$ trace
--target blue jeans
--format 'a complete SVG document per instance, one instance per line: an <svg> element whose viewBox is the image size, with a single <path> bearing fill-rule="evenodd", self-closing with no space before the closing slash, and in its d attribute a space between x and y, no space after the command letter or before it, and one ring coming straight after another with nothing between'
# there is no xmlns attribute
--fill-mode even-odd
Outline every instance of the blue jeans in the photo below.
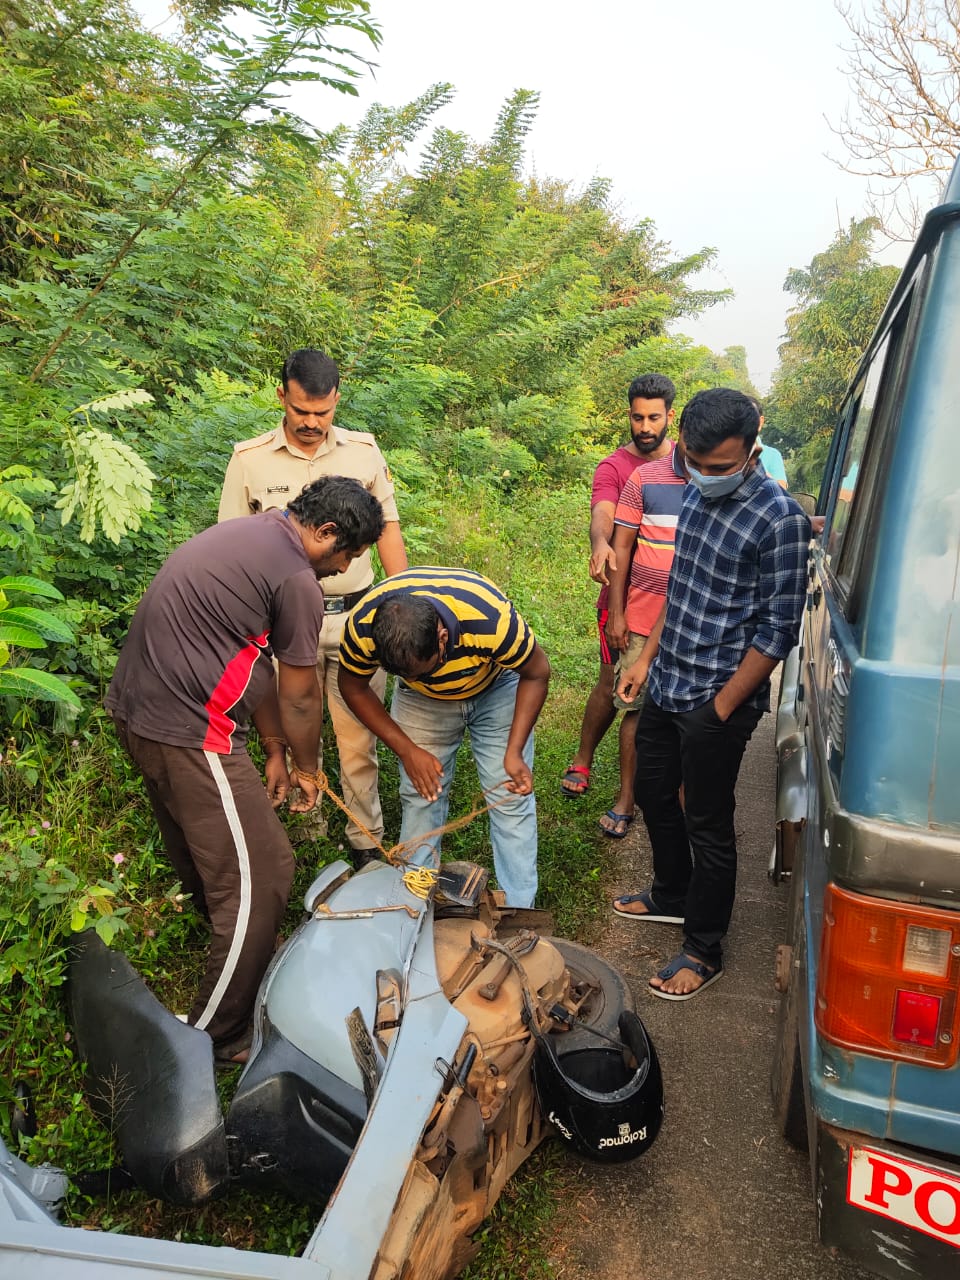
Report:
<svg viewBox="0 0 960 1280"><path fill-rule="evenodd" d="M499 788L487 797L491 802L510 798L489 813L495 876L509 906L532 907L537 888L537 821L534 795L516 796L499 787L507 778L503 760L513 717L518 679L513 671L504 671L487 689L470 699L442 700L425 696L398 681L391 710L394 720L416 745L434 754L441 762L443 773L441 794L436 801L426 800L417 793L400 764L400 794L402 805L401 842L410 842L412 860L425 865L439 862L440 837L434 837L413 848L417 838L446 824L457 751L467 729L482 788ZM532 768L534 749L532 733L523 748L524 761Z"/></svg>

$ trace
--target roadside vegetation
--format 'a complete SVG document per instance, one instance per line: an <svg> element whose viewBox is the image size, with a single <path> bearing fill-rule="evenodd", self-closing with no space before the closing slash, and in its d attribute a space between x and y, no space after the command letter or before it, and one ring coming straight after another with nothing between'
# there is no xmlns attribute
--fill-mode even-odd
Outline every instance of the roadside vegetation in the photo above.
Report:
<svg viewBox="0 0 960 1280"><path fill-rule="evenodd" d="M852 220L847 230L840 229L828 248L815 256L807 267L789 271L783 287L796 301L786 318L786 335L779 349L780 361L766 405L765 442L780 448L786 459L792 489L817 496L842 396L878 321L900 272L896 267L876 263L871 256L873 237L880 227L877 217Z"/></svg>
<svg viewBox="0 0 960 1280"><path fill-rule="evenodd" d="M639 371L664 371L677 382L681 404L698 389L724 383L752 392L742 347L713 354L675 331L722 296L696 287L711 249L677 256L649 221L625 222L607 184L523 177L523 140L537 109L536 93L518 89L479 142L433 121L454 91L439 83L400 108L372 104L356 130L336 126L337 92L356 92L359 63L338 50L347 30L376 43L375 21L363 0L248 0L241 36L219 3L182 4L183 28L175 42L146 32L122 0L19 0L0 11L0 87L7 126L0 144L0 1035L0 1124L8 1141L20 1081L34 1094L38 1131L18 1145L25 1158L79 1171L113 1164L112 1140L87 1109L62 997L70 936L88 927L125 952L169 1008L184 1007L207 943L199 920L170 873L140 784L99 708L135 603L172 548L212 521L231 444L274 426L276 370L290 349L322 345L344 372L341 425L376 431L398 485L402 524L412 563L463 564L491 576L514 600L544 645L555 671L537 742L542 900L566 936L587 936L601 901L605 848L595 822L616 791L613 736L598 756L589 796L572 803L558 791L597 665L593 586L586 577L587 496L593 465L625 437L625 387ZM77 1192L66 1207L69 1222L291 1253L301 1248L315 1220L311 1210L243 1195L189 1214L124 1191L91 1201ZM545 1275L532 1225L548 1221L556 1172L548 1150L511 1187L486 1238L480 1276ZM300 863L287 923L318 866L338 856L344 822L334 812L325 841L300 841L296 818L288 819ZM321 130L287 114L274 95L292 79L312 81L331 121ZM479 820L449 839L447 854L487 861L486 824ZM807 439L787 399L783 382L775 418L783 445L801 451ZM382 778L389 835L399 830L395 763L385 754ZM465 760L451 813L465 812L477 798L476 780ZM521 1243L507 1229L512 1213L524 1225Z"/></svg>

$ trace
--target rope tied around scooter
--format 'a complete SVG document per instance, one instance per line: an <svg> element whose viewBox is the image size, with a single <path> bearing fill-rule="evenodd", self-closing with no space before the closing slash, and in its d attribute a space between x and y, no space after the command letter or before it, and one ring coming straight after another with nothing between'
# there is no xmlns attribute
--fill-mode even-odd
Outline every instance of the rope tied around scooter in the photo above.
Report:
<svg viewBox="0 0 960 1280"><path fill-rule="evenodd" d="M410 855L413 849L436 837L440 837L463 828L476 818L510 801L514 795L509 792L500 798L476 805L467 813L441 826L409 840L399 842L388 849L372 834L331 787L326 774L321 770L313 772L298 768L294 762L294 772L313 784L339 808L391 865L407 867L402 882L413 896L424 899L428 897L439 876L439 870L414 863ZM506 786L506 781L484 789L481 794L486 797Z"/></svg>

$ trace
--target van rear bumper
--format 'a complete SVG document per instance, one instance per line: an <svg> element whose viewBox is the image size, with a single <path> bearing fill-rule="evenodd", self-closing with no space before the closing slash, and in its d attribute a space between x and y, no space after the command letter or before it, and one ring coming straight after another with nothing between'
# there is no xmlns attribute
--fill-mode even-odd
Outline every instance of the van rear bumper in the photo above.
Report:
<svg viewBox="0 0 960 1280"><path fill-rule="evenodd" d="M904 1280L913 1276L927 1280L954 1280L960 1272L960 1162L817 1123L815 1187L820 1239L825 1246L837 1248L877 1275Z"/></svg>

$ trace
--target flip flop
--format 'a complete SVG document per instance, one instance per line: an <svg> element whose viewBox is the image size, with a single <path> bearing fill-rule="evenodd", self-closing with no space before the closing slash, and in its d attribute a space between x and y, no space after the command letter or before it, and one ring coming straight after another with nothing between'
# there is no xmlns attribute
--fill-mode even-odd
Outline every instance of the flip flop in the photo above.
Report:
<svg viewBox="0 0 960 1280"><path fill-rule="evenodd" d="M693 998L722 977L724 972L722 963L714 970L680 952L657 973L656 977L663 981L668 980L684 969L689 969L697 976L703 978L701 985L690 992L682 993L670 993L648 984L648 988L653 995L666 1000L675 1001L685 1001Z"/></svg>
<svg viewBox="0 0 960 1280"><path fill-rule="evenodd" d="M614 913L631 920L649 923L656 923L678 925L683 923L683 917L662 911L654 904L650 891L643 891L634 894L621 896L614 900L612 906ZM618 904L630 904L638 901L647 909L643 912L639 913L621 910Z"/></svg>
<svg viewBox="0 0 960 1280"><path fill-rule="evenodd" d="M622 839L627 835L629 826L634 819L634 813L619 813L612 809L608 809L604 815L617 824L622 822L626 824L625 830L621 831L604 827L602 823L598 822L601 831L606 837L616 839Z"/></svg>
<svg viewBox="0 0 960 1280"><path fill-rule="evenodd" d="M246 1065L249 1057L249 1050L244 1050L233 1056L225 1057L215 1055L214 1060L214 1067L216 1071L224 1071L229 1070L235 1067Z"/></svg>
<svg viewBox="0 0 960 1280"><path fill-rule="evenodd" d="M216 1069L221 1070L236 1066L245 1065L250 1055L252 1036L249 1031L230 1043L214 1046L214 1061Z"/></svg>
<svg viewBox="0 0 960 1280"><path fill-rule="evenodd" d="M572 765L565 770L561 780L560 789L563 796L569 799L576 799L582 796L589 790L591 771L589 767ZM566 783L575 783L579 785L575 788L564 785Z"/></svg>

